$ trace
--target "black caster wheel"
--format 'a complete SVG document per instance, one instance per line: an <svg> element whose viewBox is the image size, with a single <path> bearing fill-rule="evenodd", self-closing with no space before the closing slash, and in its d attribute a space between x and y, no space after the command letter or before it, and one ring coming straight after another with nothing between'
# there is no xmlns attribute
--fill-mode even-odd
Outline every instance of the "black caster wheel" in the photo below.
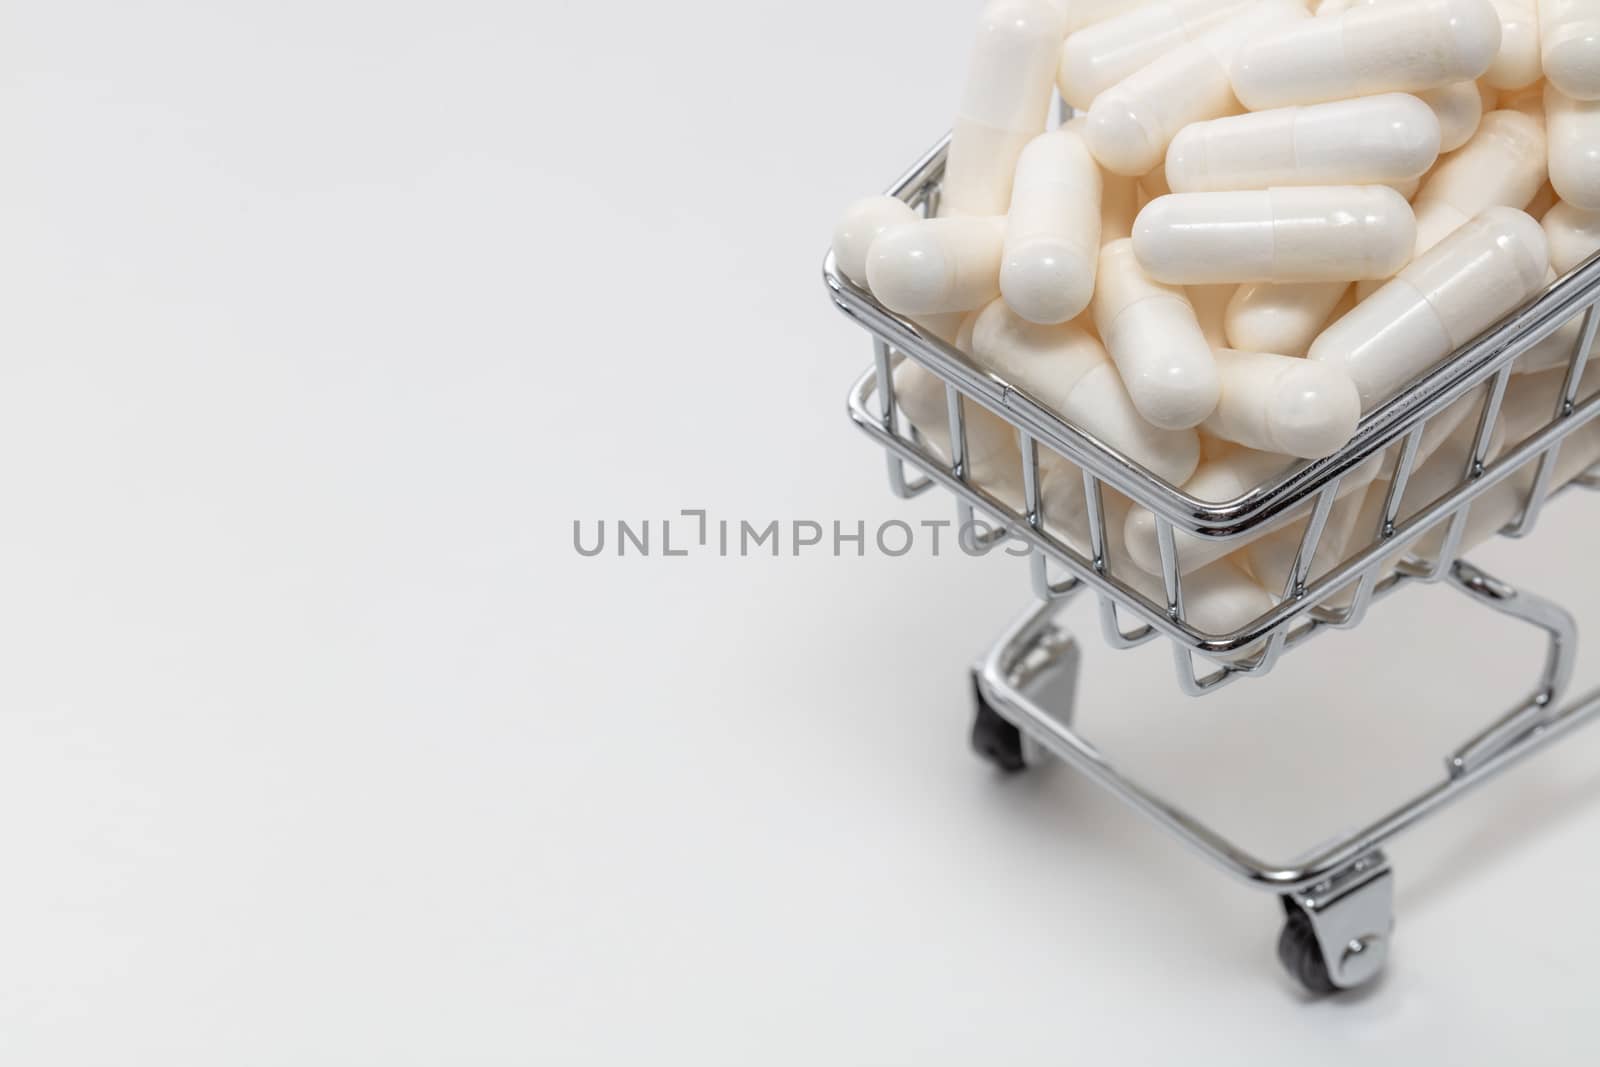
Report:
<svg viewBox="0 0 1600 1067"><path fill-rule="evenodd" d="M997 713L986 701L974 677L973 685L975 704L975 713L970 735L970 742L975 752L982 758L1000 770L1009 774L1021 772L1028 767L1021 731Z"/></svg>
<svg viewBox="0 0 1600 1067"><path fill-rule="evenodd" d="M1277 944L1278 958L1289 974L1311 993L1319 996L1331 994L1339 991L1331 977L1309 916L1292 900L1286 897L1283 901L1286 919Z"/></svg>

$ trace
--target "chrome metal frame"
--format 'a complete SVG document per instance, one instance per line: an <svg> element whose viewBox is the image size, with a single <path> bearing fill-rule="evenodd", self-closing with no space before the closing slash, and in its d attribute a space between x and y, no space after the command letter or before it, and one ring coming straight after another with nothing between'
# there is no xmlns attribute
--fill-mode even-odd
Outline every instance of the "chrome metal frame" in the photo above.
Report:
<svg viewBox="0 0 1600 1067"><path fill-rule="evenodd" d="M1392 915L1392 878L1381 845L1474 786L1591 720L1600 709L1600 688L1558 708L1575 657L1576 625L1561 607L1503 583L1458 557L1470 507L1483 493L1522 470L1536 471L1517 518L1500 532L1526 537L1555 491L1552 474L1563 439L1600 413L1600 394L1579 398L1579 383L1600 322L1600 255L1583 264L1363 419L1352 442L1325 459L1304 463L1228 502L1197 500L1060 417L1028 394L888 309L838 271L831 254L823 268L833 303L873 334L874 365L851 389L848 413L859 428L886 450L891 490L907 498L939 485L955 494L963 530L981 513L996 521L977 547L1015 538L1031 546L1035 604L1003 635L975 672L981 700L1020 733L1030 752L1046 752L1076 767L1237 878L1283 897L1292 927L1299 916L1314 934L1328 988L1348 988L1373 979L1386 959ZM1357 626L1373 603L1405 585L1443 580L1486 607L1544 630L1550 639L1545 664L1530 695L1448 756L1445 776L1379 819L1297 861L1267 863L1115 769L1071 724L1079 652L1057 621L1058 610L1076 595L1093 590L1107 642L1126 649L1163 635L1173 641L1181 687L1191 695L1204 695L1245 676L1267 674L1283 653L1325 629ZM1228 634L1205 633L1185 618L1176 534L1242 544L1272 527L1307 519L1287 584L1274 608ZM1489 455L1504 393L1517 357L1579 315L1584 318L1561 392L1548 424L1498 456ZM1473 442L1461 479L1451 490L1404 518L1399 509L1428 421L1475 389L1484 393ZM1342 478L1386 449L1394 459L1379 525L1327 573L1312 577L1312 563ZM1132 586L1109 560L1102 493L1106 486L1154 512L1162 565L1162 600L1153 599ZM972 479L966 468L966 403L978 403L1012 425L1019 435L1024 500L1018 509ZM895 401L893 371L899 359L913 360L942 379L948 392L950 457L939 456L902 420ZM1089 522L1089 552L1078 551L1047 530L1037 450L1043 444L1083 471ZM928 214L935 212L947 138L919 159L888 191ZM1441 527L1443 543L1431 557L1398 554ZM1591 471L1570 483L1595 489L1600 478ZM1198 673L1195 659L1211 664L1210 673ZM1052 565L1068 575L1052 582ZM1333 601L1352 590L1348 605Z"/></svg>

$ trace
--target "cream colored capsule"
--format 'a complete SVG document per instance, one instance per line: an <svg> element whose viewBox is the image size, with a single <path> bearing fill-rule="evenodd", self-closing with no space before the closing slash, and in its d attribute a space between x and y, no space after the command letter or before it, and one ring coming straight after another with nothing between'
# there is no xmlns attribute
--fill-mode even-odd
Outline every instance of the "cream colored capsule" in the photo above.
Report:
<svg viewBox="0 0 1600 1067"><path fill-rule="evenodd" d="M1474 500L1463 530L1458 552L1467 553L1494 536L1521 513L1531 491L1538 467L1537 462L1525 465ZM1590 421L1576 430L1564 441L1553 466L1549 489L1553 492L1584 473L1600 459L1600 421ZM1439 552L1449 524L1441 522L1416 542L1415 553L1427 557Z"/></svg>
<svg viewBox="0 0 1600 1067"><path fill-rule="evenodd" d="M1489 99L1476 82L1463 81L1414 94L1433 111L1440 125L1440 153L1452 152L1464 145L1475 133L1484 114L1493 109L1493 101Z"/></svg>
<svg viewBox="0 0 1600 1067"><path fill-rule="evenodd" d="M1041 135L1028 144L1018 163L999 277L1000 292L1014 311L1031 322L1049 324L1064 322L1080 314L1088 305L1094 287L1101 226L1101 173L1079 134L1068 128Z"/></svg>
<svg viewBox="0 0 1600 1067"><path fill-rule="evenodd" d="M1278 591L1286 589L1308 525L1309 518L1276 530L1248 544L1241 553L1246 569L1264 587ZM1344 560L1369 493L1352 491L1334 502L1324 523L1306 578L1308 584L1327 573Z"/></svg>
<svg viewBox="0 0 1600 1067"><path fill-rule="evenodd" d="M1133 240L1140 263L1151 277L1169 284L1198 284L1263 281L1290 282L1331 281L1386 277L1405 263L1415 240L1415 225L1410 207L1400 195L1384 186L1280 187L1276 189L1232 192L1177 193L1154 200L1143 209L1135 221Z"/></svg>
<svg viewBox="0 0 1600 1067"><path fill-rule="evenodd" d="M1232 82L1239 101L1252 110L1336 100L1392 91L1425 90L1480 77L1493 61L1500 44L1500 19L1487 0L1406 0L1402 2L1353 7L1340 15L1313 19L1262 34L1238 49L1232 68Z"/></svg>
<svg viewBox="0 0 1600 1067"><path fill-rule="evenodd" d="M1225 558L1187 574L1183 582L1183 617L1188 624L1202 633L1221 637L1232 633L1253 622L1273 607L1274 599L1234 559ZM1165 603L1164 588L1160 577L1135 573L1128 575L1129 582L1136 590L1158 604ZM1258 641L1230 655L1229 659L1245 659L1259 651L1265 641Z"/></svg>
<svg viewBox="0 0 1600 1067"><path fill-rule="evenodd" d="M1427 454L1418 453L1395 513L1397 525L1405 523L1421 510L1461 484L1465 477L1477 431L1476 407L1474 417L1458 422L1452 432L1439 438L1434 450ZM1355 534L1368 541L1375 540L1387 501L1390 480L1386 478L1375 481L1361 501L1361 509L1353 525ZM1491 435L1486 456L1491 461L1500 451L1506 439L1502 421ZM1390 557L1391 563L1413 551L1408 546Z"/></svg>
<svg viewBox="0 0 1600 1067"><path fill-rule="evenodd" d="M1092 306L1095 327L1111 356L1136 408L1144 419L1156 426L1176 430L1197 426L1217 405L1219 389L1218 375L1210 346L1183 291L1149 280L1134 256L1131 239L1106 244L1100 255L1099 280Z"/></svg>
<svg viewBox="0 0 1600 1067"><path fill-rule="evenodd" d="M1224 324L1229 345L1237 349L1278 353L1286 356L1303 357L1315 337L1323 328L1339 301L1350 288L1348 282L1281 283L1247 283L1235 291L1225 311Z"/></svg>
<svg viewBox="0 0 1600 1067"><path fill-rule="evenodd" d="M1329 327L1313 343L1307 358L1339 367L1355 381L1365 410L1369 411L1541 289L1549 265L1546 241L1538 223L1521 211L1500 207L1489 209L1435 247Z"/></svg>
<svg viewBox="0 0 1600 1067"><path fill-rule="evenodd" d="M1064 32L1071 33L1120 15L1143 5L1150 0L1051 0L1063 20Z"/></svg>
<svg viewBox="0 0 1600 1067"><path fill-rule="evenodd" d="M1548 81L1570 97L1585 100L1600 100L1600 6L1592 0L1538 0L1543 69Z"/></svg>
<svg viewBox="0 0 1600 1067"><path fill-rule="evenodd" d="M1538 16L1536 0L1491 0L1501 22L1501 42L1498 52L1482 79L1487 86L1499 90L1514 90L1529 86L1543 77Z"/></svg>
<svg viewBox="0 0 1600 1067"><path fill-rule="evenodd" d="M926 315L980 309L999 294L999 275L1007 220L1002 217L957 217L917 221L888 228L871 244L867 266L868 285L875 296L889 309L907 315Z"/></svg>
<svg viewBox="0 0 1600 1067"><path fill-rule="evenodd" d="M1576 350L1582 331L1584 317L1580 315L1568 321L1559 329L1536 342L1513 362L1513 373L1520 375L1535 373L1567 364ZM1547 271L1545 289L1558 281L1557 273L1552 269Z"/></svg>
<svg viewBox="0 0 1600 1067"><path fill-rule="evenodd" d="M1063 99L1077 110L1087 110L1099 94L1156 59L1201 34L1256 0L1159 0L1098 23L1069 36L1060 51L1057 84Z"/></svg>
<svg viewBox="0 0 1600 1067"><path fill-rule="evenodd" d="M1210 503L1223 503L1237 498L1281 474L1297 461L1282 455L1235 447L1200 465L1182 489L1191 496ZM1162 570L1156 518L1153 513L1141 506L1129 511L1124 530L1127 553L1138 567L1152 574L1159 574ZM1175 529L1174 540L1180 573L1187 575L1242 547L1238 540L1220 542L1215 538L1203 538ZM1371 481L1382 459L1380 453L1355 468L1341 480L1337 496L1341 498L1363 487Z"/></svg>
<svg viewBox="0 0 1600 1067"><path fill-rule="evenodd" d="M933 336L963 351L970 351L970 328L976 312L964 311L958 312L908 317L925 333Z"/></svg>
<svg viewBox="0 0 1600 1067"><path fill-rule="evenodd" d="M1124 175L1143 175L1159 167L1172 139L1188 124L1239 112L1239 106L1234 97L1228 75L1228 65L1240 42L1263 30L1309 17L1302 0L1260 0L1207 32L1146 65L1097 96L1088 112L1087 141L1096 158L1109 170Z"/></svg>
<svg viewBox="0 0 1600 1067"><path fill-rule="evenodd" d="M1173 139L1166 158L1165 175L1174 192L1262 189L1288 186L1392 183L1418 178L1434 165L1440 150L1440 123L1433 110L1413 95L1391 93L1358 99L1251 113L1188 125Z"/></svg>
<svg viewBox="0 0 1600 1067"><path fill-rule="evenodd" d="M1221 381L1220 400L1203 425L1208 434L1255 449L1304 458L1319 458L1332 454L1352 438L1361 414L1360 398L1351 379L1333 366L1276 354L1222 349L1215 352L1215 364Z"/></svg>
<svg viewBox="0 0 1600 1067"><path fill-rule="evenodd" d="M1600 100L1578 100L1564 93L1551 83L1545 89L1545 110L1547 122L1549 178L1561 200L1587 211L1600 210ZM1600 35L1600 21L1596 21L1596 32ZM1596 52L1596 61L1600 63L1600 51Z"/></svg>
<svg viewBox="0 0 1600 1067"><path fill-rule="evenodd" d="M1048 0L990 0L981 17L961 104L952 129L940 206L941 215L996 216L1008 211L1015 165L1025 145L1045 128L1057 55L1064 32L1061 16Z"/></svg>
<svg viewBox="0 0 1600 1067"><path fill-rule="evenodd" d="M1193 430L1164 430L1151 425L1140 416L1101 342L1072 324L1041 326L1023 320L998 300L979 314L973 330L973 356L978 362L1084 431L1170 483L1179 484L1190 476L1198 462L1198 441Z"/></svg>
<svg viewBox="0 0 1600 1067"><path fill-rule="evenodd" d="M967 450L965 467L970 480L983 486L1009 504L1021 503L1022 498L1021 459L1015 431L1003 420L978 403L963 402L963 417ZM951 458L947 389L939 377L907 358L894 371L895 397L900 410L942 460L949 462Z"/></svg>
<svg viewBox="0 0 1600 1067"><path fill-rule="evenodd" d="M1420 188L1414 206L1418 229L1413 259L1422 255L1466 222L1492 206L1523 208L1538 192L1547 176L1545 131L1537 121L1518 111L1498 110L1486 115L1471 141L1458 152L1443 160Z"/></svg>
<svg viewBox="0 0 1600 1067"><path fill-rule="evenodd" d="M1557 273L1563 275L1577 267L1600 249L1600 211L1588 212L1564 202L1558 202L1543 217L1542 226L1548 239L1551 265Z"/></svg>
<svg viewBox="0 0 1600 1067"><path fill-rule="evenodd" d="M850 206L834 230L833 243L836 264L841 273L858 285L867 286L866 268L869 250L872 244L886 229L918 221L918 214L903 201L894 197L881 195L860 199Z"/></svg>

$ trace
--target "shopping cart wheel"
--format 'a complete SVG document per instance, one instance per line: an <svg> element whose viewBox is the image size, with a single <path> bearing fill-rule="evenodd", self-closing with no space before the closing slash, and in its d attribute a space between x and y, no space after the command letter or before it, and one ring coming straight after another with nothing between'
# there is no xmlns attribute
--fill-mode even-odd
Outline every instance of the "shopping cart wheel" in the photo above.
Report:
<svg viewBox="0 0 1600 1067"><path fill-rule="evenodd" d="M1310 992L1317 995L1327 995L1338 991L1338 987L1333 981L1310 918L1290 897L1284 897L1286 917L1277 945L1278 958L1288 973Z"/></svg>
<svg viewBox="0 0 1600 1067"><path fill-rule="evenodd" d="M1018 728L1004 718L987 703L974 675L973 686L975 711L970 737L971 746L979 756L1000 770L1010 774L1025 770L1028 765L1023 736Z"/></svg>
<svg viewBox="0 0 1600 1067"><path fill-rule="evenodd" d="M1307 889L1281 897L1286 920L1278 942L1278 955L1286 970L1308 990L1317 995L1360 987L1377 979L1387 960L1393 927L1393 877L1383 853L1375 850Z"/></svg>

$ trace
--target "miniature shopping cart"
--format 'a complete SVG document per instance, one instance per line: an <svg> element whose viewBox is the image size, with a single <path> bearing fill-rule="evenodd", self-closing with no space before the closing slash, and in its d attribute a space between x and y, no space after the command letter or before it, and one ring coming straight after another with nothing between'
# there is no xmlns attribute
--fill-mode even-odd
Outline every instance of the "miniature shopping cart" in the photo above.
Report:
<svg viewBox="0 0 1600 1067"><path fill-rule="evenodd" d="M1574 665L1576 626L1564 608L1511 586L1457 557L1473 502L1507 478L1519 477L1519 515L1499 532L1517 538L1531 531L1549 497L1562 440L1600 412L1600 395L1579 398L1581 375L1600 320L1592 310L1600 296L1600 255L1590 259L1363 420L1354 439L1332 456L1298 466L1224 504L1201 501L1153 475L942 341L893 313L841 274L830 255L824 277L835 304L872 334L875 363L849 394L849 416L887 452L891 488L905 498L939 485L956 496L960 526L980 546L1016 538L1031 548L1034 603L973 670L977 706L971 740L981 756L1011 772L1048 753L1071 764L1248 884L1280 896L1286 916L1277 951L1289 973L1315 993L1352 988L1374 979L1386 961L1392 928L1393 876L1381 848L1389 839L1497 772L1590 720L1600 708L1600 690L1563 707L1558 702ZM1445 580L1477 603L1547 632L1550 650L1531 695L1447 757L1446 775L1395 810L1298 862L1266 863L1119 771L1072 726L1078 650L1056 618L1065 601L1087 592L1097 598L1105 639L1119 649L1162 637L1172 641L1182 689L1204 695L1246 676L1267 674L1283 655L1323 630L1356 626L1376 600L1408 584ZM1229 634L1204 633L1186 617L1177 537L1239 541L1280 528L1304 529L1281 599L1271 610ZM1502 399L1517 356L1581 316L1581 330L1547 425L1491 459ZM1480 395L1475 435L1459 481L1438 498L1403 516L1401 504L1429 420L1470 395ZM1389 483L1376 529L1356 531L1341 563L1316 576L1312 565L1342 479L1381 453ZM1015 427L1020 447L1022 506L977 483L967 471L967 405L978 404ZM1140 591L1108 551L1105 496L1109 488L1154 513L1162 570L1159 596ZM893 373L901 360L912 360L944 382L948 398L949 446L938 450L904 420L896 405ZM1087 552L1052 532L1041 491L1040 446L1082 468L1088 524ZM935 212L948 139L928 151L889 191L926 214ZM1592 469L1567 484L1600 487Z"/></svg>

